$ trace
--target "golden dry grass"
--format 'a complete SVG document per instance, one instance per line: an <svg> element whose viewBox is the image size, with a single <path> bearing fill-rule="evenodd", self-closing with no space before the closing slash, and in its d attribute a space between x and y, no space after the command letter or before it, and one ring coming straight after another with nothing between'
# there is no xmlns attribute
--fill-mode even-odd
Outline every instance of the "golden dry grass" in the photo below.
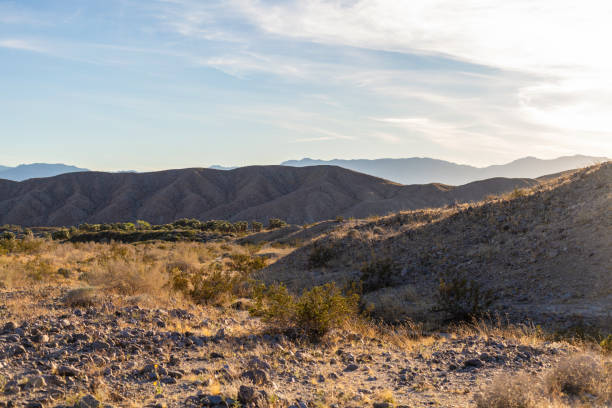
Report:
<svg viewBox="0 0 612 408"><path fill-rule="evenodd" d="M606 407L612 405L612 361L600 355L592 353L577 353L563 359L543 375L538 377L524 373L512 376L505 374L500 375L477 396L476 403L478 408L517 408L572 407Z"/></svg>

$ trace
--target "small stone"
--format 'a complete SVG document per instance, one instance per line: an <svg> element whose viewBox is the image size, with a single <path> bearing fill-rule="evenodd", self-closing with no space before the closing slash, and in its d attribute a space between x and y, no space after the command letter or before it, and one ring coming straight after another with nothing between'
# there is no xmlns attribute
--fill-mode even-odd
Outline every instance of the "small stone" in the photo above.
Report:
<svg viewBox="0 0 612 408"><path fill-rule="evenodd" d="M346 372L351 372L356 371L359 367L358 365L354 364L348 364L344 370Z"/></svg>
<svg viewBox="0 0 612 408"><path fill-rule="evenodd" d="M79 374L79 370L73 367L69 366L59 366L57 370L57 374L61 376L71 377L76 376Z"/></svg>
<svg viewBox="0 0 612 408"><path fill-rule="evenodd" d="M241 385L238 392L238 401L244 404L247 404L253 402L256 398L256 389L253 387L247 386L245 385Z"/></svg>
<svg viewBox="0 0 612 408"><path fill-rule="evenodd" d="M17 382L13 380L11 380L6 383L4 387L4 393L7 394L14 394L19 392L20 391L19 386Z"/></svg>
<svg viewBox="0 0 612 408"><path fill-rule="evenodd" d="M205 405L214 406L219 405L223 403L223 399L221 396L215 395L206 395L202 400L204 401L202 401Z"/></svg>
<svg viewBox="0 0 612 408"><path fill-rule="evenodd" d="M84 396L79 400L75 406L75 408L99 408L101 405L100 401L98 401L95 397L90 394Z"/></svg>
<svg viewBox="0 0 612 408"><path fill-rule="evenodd" d="M13 355L17 356L20 355L27 354L27 352L25 348L21 345L18 345L13 348Z"/></svg>
<svg viewBox="0 0 612 408"><path fill-rule="evenodd" d="M469 359L464 362L464 367L471 367L478 368L483 366L485 364L479 359L475 358L473 359Z"/></svg>
<svg viewBox="0 0 612 408"><path fill-rule="evenodd" d="M91 342L91 346L94 351L105 350L110 348L110 347L107 343L100 341L96 341L92 343Z"/></svg>
<svg viewBox="0 0 612 408"><path fill-rule="evenodd" d="M11 321L5 323L2 330L3 333L8 333L13 331L17 328L17 324L15 322Z"/></svg>
<svg viewBox="0 0 612 408"><path fill-rule="evenodd" d="M32 389L44 387L47 385L45 380L44 377L40 376L34 376L29 379L27 383L27 387Z"/></svg>
<svg viewBox="0 0 612 408"><path fill-rule="evenodd" d="M269 382L267 373L263 370L259 369L252 369L254 370L249 370L242 373L241 376L244 379L249 380L255 385L264 385Z"/></svg>

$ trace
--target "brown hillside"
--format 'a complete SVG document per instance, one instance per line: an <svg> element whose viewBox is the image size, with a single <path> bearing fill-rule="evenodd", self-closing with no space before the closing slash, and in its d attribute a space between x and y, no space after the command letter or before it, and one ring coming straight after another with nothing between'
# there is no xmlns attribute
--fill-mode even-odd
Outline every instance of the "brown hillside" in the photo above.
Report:
<svg viewBox="0 0 612 408"><path fill-rule="evenodd" d="M391 278L384 288L365 295L389 318L429 316L440 278L456 275L466 277L493 291L495 295L494 309L519 320L526 316L539 322L564 325L586 322L611 325L612 290L612 161L601 165L578 171L541 185L524 194L511 194L505 198L491 200L475 205L460 205L450 208L404 212L370 221L348 222L269 267L263 276L269 281L279 280L297 288L332 280L359 279L361 268L376 261L390 260L392 265ZM312 268L313 255L327 248L329 260L326 265Z"/></svg>
<svg viewBox="0 0 612 408"><path fill-rule="evenodd" d="M279 217L291 223L304 223L334 218L339 215L346 217L362 217L402 210L445 205L450 203L480 200L486 195L509 191L515 188L535 185L539 181L528 179L492 179L457 187L436 184L403 186L381 179L333 166L321 166L298 168L279 166L251 166L228 171L197 168L146 173L120 173L83 172L18 182L0 180L0 224L18 224L26 226L50 226L142 220L154 223L166 223L181 218L244 220L266 220L272 217Z"/></svg>

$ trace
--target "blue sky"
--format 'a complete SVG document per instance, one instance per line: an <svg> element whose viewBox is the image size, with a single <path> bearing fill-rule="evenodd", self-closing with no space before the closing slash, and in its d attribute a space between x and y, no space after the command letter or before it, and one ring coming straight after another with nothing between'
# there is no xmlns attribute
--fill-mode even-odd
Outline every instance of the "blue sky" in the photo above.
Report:
<svg viewBox="0 0 612 408"><path fill-rule="evenodd" d="M612 34L612 1L516 0L511 2L494 0L415 0L408 2L393 0L225 0L103 0L75 1L0 0L0 165L36 162L63 162L100 170L149 170L213 165L275 164L288 159L307 157L326 159L427 156L476 165L498 164L529 155L548 158L569 154L612 155L612 60L608 44Z"/></svg>

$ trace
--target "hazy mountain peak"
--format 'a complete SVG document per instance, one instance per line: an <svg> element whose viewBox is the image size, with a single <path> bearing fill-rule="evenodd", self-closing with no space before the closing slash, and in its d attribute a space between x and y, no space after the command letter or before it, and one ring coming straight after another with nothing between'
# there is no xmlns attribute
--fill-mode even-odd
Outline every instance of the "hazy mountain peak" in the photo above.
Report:
<svg viewBox="0 0 612 408"><path fill-rule="evenodd" d="M478 180L497 177L518 178L536 178L548 174L552 174L576 168L588 166L608 159L604 157L595 157L580 155L575 155L546 160L530 156L518 159L506 164L488 166L483 168L436 159L423 157L370 159L344 159L322 160L308 158L285 161L281 165L299 167L321 165L335 165L359 172L383 178L403 184L413 184L440 183L452 185L459 185Z"/></svg>
<svg viewBox="0 0 612 408"><path fill-rule="evenodd" d="M4 179L16 181L21 181L33 178L37 178L50 177L66 173L86 171L90 171L87 169L59 163L54 164L46 163L31 163L29 164L20 164L14 167L0 166L0 179Z"/></svg>

